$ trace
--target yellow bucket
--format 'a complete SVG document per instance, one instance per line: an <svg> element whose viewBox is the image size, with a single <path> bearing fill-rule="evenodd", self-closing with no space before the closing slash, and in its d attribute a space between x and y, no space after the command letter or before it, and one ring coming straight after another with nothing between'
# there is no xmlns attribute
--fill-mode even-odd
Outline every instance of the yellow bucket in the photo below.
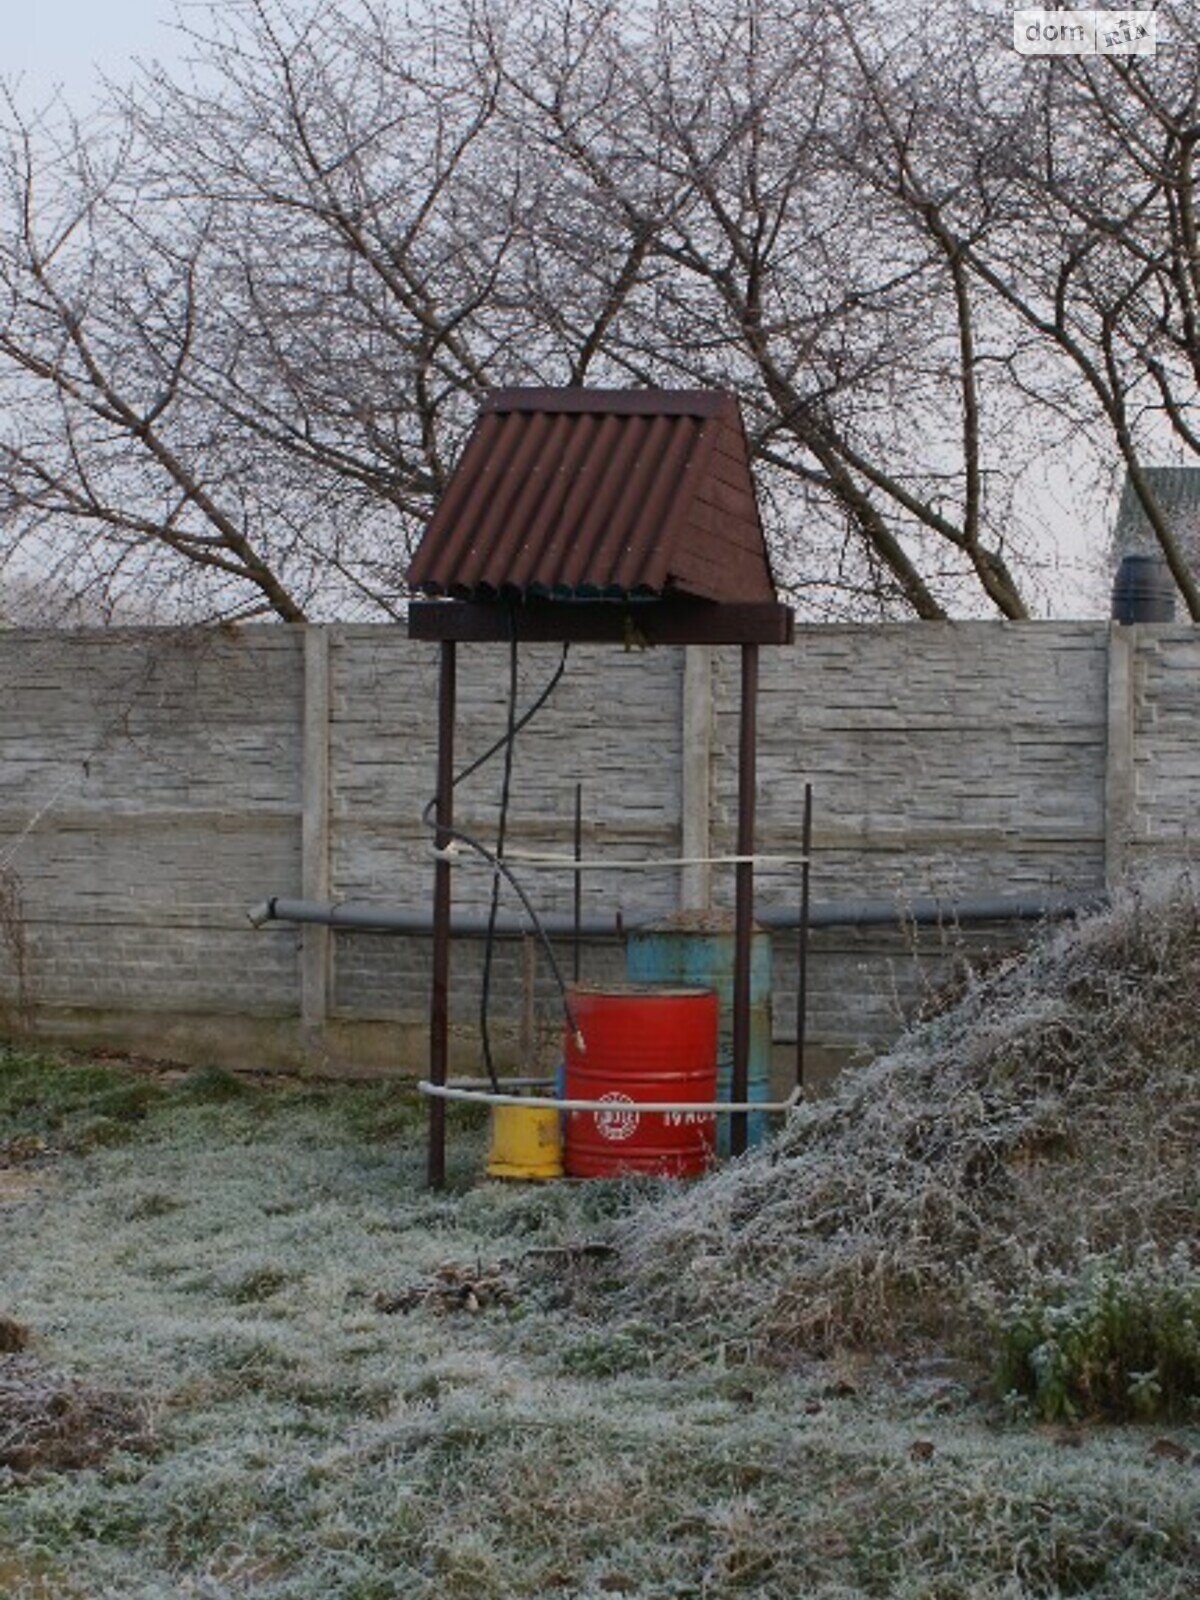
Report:
<svg viewBox="0 0 1200 1600"><path fill-rule="evenodd" d="M491 1142L487 1171L490 1177L530 1181L553 1179L563 1176L562 1143L559 1112L551 1108L504 1105L492 1107Z"/></svg>

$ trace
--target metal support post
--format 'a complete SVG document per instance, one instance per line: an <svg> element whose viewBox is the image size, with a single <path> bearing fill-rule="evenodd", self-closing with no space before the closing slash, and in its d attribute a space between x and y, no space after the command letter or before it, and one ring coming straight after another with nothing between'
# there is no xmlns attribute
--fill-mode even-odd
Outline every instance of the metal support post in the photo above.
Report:
<svg viewBox="0 0 1200 1600"><path fill-rule="evenodd" d="M573 981L578 985L581 975L582 912L582 871L577 867L574 872L573 895L573 950L572 963ZM577 782L575 788L574 833L574 858L578 863L582 858L582 783Z"/></svg>
<svg viewBox="0 0 1200 1600"><path fill-rule="evenodd" d="M736 907L733 1006L733 1052L731 1100L737 1103L747 1101L749 1080L751 973L754 883L753 861L746 859L736 866ZM741 649L741 701L739 742L737 855L747 858L753 856L755 837L757 695L758 687L758 645L744 643ZM746 1112L737 1112L731 1116L730 1147L733 1156L743 1154L747 1146L748 1121Z"/></svg>
<svg viewBox="0 0 1200 1600"><path fill-rule="evenodd" d="M806 1036L809 945L811 868L813 812L813 787L810 782L805 784L804 797L802 848L803 854L797 959L796 1088L804 1090L806 1071Z"/></svg>
<svg viewBox="0 0 1200 1600"><path fill-rule="evenodd" d="M439 857L435 865L430 1033L430 1082L439 1086L446 1084L448 1063L451 870L449 862ZM439 694L436 808L436 846L442 851L451 843L449 831L453 825L453 753L456 701L456 644L450 640L441 642ZM445 1181L445 1101L434 1097L429 1102L427 1175L429 1186L441 1189Z"/></svg>

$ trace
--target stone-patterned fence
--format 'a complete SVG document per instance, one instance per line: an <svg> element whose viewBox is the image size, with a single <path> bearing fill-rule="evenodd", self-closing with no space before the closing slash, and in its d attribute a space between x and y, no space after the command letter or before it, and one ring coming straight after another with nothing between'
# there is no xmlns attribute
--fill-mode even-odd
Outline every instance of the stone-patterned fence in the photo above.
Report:
<svg viewBox="0 0 1200 1600"><path fill-rule="evenodd" d="M425 912L433 878L421 810L433 786L437 652L387 625L245 629L0 633L0 1000L9 1022L58 1039L243 1066L415 1071L424 1064L429 940L278 925L252 930L246 908L271 895L374 900ZM823 930L814 936L809 1032L818 1071L886 1042L953 961L1022 935L1009 925L907 929L902 908L916 898L1089 896L1151 866L1177 871L1198 853L1195 801L1200 791L1200 633L1185 625L966 623L803 627L793 648L763 652L760 712L759 850L786 855L799 849L803 782L816 791L814 901L891 900L895 927ZM510 828L513 847L570 851L575 782L584 784L585 853L653 858L734 850L738 655L722 649L633 653L587 646L573 650L559 690L519 741ZM587 911L643 917L733 896L728 870L659 869L587 877ZM458 749L464 762L504 728L508 651L480 645L461 651ZM500 945L493 988L505 1049L514 1052L532 962L520 939ZM458 1060L474 1063L480 944L467 938L455 944L454 1014ZM499 761L462 787L456 805L464 826L487 837L496 825ZM794 936L777 937L775 1028L782 1063L795 1028ZM571 876L548 868L525 873L539 907L570 910ZM759 904L789 909L799 902L798 868L761 870ZM521 701L527 704L556 666L557 648L521 652ZM617 941L592 941L584 952L584 976L613 976L623 964ZM456 904L481 911L489 898L486 870L456 873ZM541 1031L553 1033L556 1015L543 964L533 985Z"/></svg>

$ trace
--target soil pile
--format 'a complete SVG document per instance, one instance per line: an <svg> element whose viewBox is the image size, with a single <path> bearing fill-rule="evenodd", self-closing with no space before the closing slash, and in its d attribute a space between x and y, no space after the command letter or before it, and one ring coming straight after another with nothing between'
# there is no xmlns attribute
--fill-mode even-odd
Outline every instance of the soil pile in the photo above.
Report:
<svg viewBox="0 0 1200 1600"><path fill-rule="evenodd" d="M833 1099L803 1109L775 1142L634 1219L622 1253L642 1306L767 1351L888 1346L915 1334L968 1338L990 1306L1053 1272L1070 1271L1090 1255L1186 1252L1193 1247L1200 1213L1200 903L1192 891L1133 895L1110 910L1048 934L1034 949L970 984L962 997L866 1069L845 1074Z"/></svg>

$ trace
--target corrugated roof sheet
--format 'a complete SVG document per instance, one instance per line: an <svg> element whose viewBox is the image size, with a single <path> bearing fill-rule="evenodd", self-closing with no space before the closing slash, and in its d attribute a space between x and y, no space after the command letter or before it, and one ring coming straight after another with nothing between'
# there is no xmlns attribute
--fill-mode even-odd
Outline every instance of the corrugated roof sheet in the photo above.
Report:
<svg viewBox="0 0 1200 1600"><path fill-rule="evenodd" d="M737 402L723 391L563 389L498 390L488 397L466 448L408 569L408 585L423 594L473 600L548 598L659 597L674 593L721 601L776 600Z"/></svg>

